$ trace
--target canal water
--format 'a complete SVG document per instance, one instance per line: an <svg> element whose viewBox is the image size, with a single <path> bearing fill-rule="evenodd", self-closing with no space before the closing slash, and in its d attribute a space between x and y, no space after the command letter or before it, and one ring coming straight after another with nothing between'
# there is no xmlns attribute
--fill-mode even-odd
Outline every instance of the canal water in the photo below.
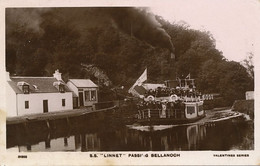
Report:
<svg viewBox="0 0 260 166"><path fill-rule="evenodd" d="M66 128L57 131L53 130L45 132L32 133L22 134L18 132L11 137L7 137L7 151L14 152L34 152L57 151L75 151L79 152L96 151L188 151L192 150L197 151L214 150L214 151L237 150L252 150L253 146L253 124L232 122L232 120L208 124L199 124L183 126L159 126L153 128L141 127L133 130L134 126L117 126L110 122L105 122L101 125L97 124L95 128L90 130L87 126L79 128Z"/></svg>

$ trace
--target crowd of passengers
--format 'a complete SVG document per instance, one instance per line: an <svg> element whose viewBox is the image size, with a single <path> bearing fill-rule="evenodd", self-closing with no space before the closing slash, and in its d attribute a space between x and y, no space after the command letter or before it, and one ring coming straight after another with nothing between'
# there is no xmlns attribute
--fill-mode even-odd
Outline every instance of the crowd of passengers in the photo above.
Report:
<svg viewBox="0 0 260 166"><path fill-rule="evenodd" d="M165 105L167 109L177 109L184 110L185 108L185 104L180 100L178 100L174 102L162 101L141 101L138 105L137 103L137 108L138 110L149 109L156 109L160 110L162 109L162 105Z"/></svg>
<svg viewBox="0 0 260 166"><path fill-rule="evenodd" d="M162 97L174 95L181 96L194 97L198 97L200 96L201 98L201 93L196 90L194 89L196 88L192 88L186 89L178 87L174 88L163 87L159 87L156 89L152 89L148 90L145 94L145 97L147 97L151 95L155 97Z"/></svg>

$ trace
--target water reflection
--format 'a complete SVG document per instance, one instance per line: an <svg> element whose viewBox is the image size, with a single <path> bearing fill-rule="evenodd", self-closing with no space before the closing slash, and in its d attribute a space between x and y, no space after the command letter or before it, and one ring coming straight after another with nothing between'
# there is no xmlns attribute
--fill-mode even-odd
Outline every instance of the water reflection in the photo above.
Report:
<svg viewBox="0 0 260 166"><path fill-rule="evenodd" d="M128 130L128 133L135 133L133 134L129 134L127 138L128 142L131 142L136 144L144 150L162 151L177 150L197 150L196 145L198 145L203 140L206 135L206 126L202 125L193 125L191 126L187 126L173 127L173 128L160 131L154 131L148 132L133 130Z"/></svg>
<svg viewBox="0 0 260 166"><path fill-rule="evenodd" d="M23 135L18 132L12 137L7 137L7 150L10 151L53 151L83 151L81 152L90 151L149 151L192 150L230 150L234 146L240 144L245 136L247 128L239 126L230 122L223 123L203 125L180 126L158 131L142 131L123 127L110 129L109 125L105 125L97 130L93 131L86 130L86 128L71 130L67 129L56 131L33 133L27 135Z"/></svg>

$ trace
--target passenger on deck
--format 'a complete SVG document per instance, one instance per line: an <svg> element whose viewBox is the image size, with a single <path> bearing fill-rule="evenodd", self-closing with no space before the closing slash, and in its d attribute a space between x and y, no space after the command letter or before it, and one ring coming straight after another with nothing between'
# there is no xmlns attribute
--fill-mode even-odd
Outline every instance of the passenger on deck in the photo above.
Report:
<svg viewBox="0 0 260 166"><path fill-rule="evenodd" d="M157 101L156 104L156 109L161 109L161 105L160 101Z"/></svg>
<svg viewBox="0 0 260 166"><path fill-rule="evenodd" d="M149 109L153 109L153 105L152 101L149 101L147 105L148 110Z"/></svg>

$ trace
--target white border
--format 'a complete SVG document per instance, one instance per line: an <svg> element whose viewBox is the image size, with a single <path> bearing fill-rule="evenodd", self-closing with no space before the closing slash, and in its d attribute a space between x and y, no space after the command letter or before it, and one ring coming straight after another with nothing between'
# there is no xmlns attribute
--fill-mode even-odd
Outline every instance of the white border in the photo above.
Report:
<svg viewBox="0 0 260 166"><path fill-rule="evenodd" d="M256 32L257 42L255 46L255 114L255 150L251 151L181 151L159 152L134 152L144 154L149 153L176 153L181 155L181 157L171 158L131 158L127 157L115 158L89 158L89 152L80 153L82 152L42 152L20 153L6 152L5 123L5 93L4 89L5 83L5 12L5 7L72 7L107 6L140 6L144 7L149 6L156 6L170 1L165 0L161 1L157 0L150 1L146 0L125 1L113 0L103 1L90 0L86 1L80 0L55 0L0 0L0 17L1 23L0 32L1 42L0 46L1 56L0 62L1 66L0 79L0 134L0 165L75 165L170 165L180 164L187 165L201 164L214 165L233 164L246 165L251 164L256 165L260 164L260 151L259 142L260 138L259 133L259 113L260 104L258 100L259 96L259 83L258 78L260 57L259 59L260 47L259 32ZM242 154L249 154L250 157L217 157L213 157L213 154ZM27 159L18 159L18 154L27 155ZM128 154L133 152L119 152Z"/></svg>

